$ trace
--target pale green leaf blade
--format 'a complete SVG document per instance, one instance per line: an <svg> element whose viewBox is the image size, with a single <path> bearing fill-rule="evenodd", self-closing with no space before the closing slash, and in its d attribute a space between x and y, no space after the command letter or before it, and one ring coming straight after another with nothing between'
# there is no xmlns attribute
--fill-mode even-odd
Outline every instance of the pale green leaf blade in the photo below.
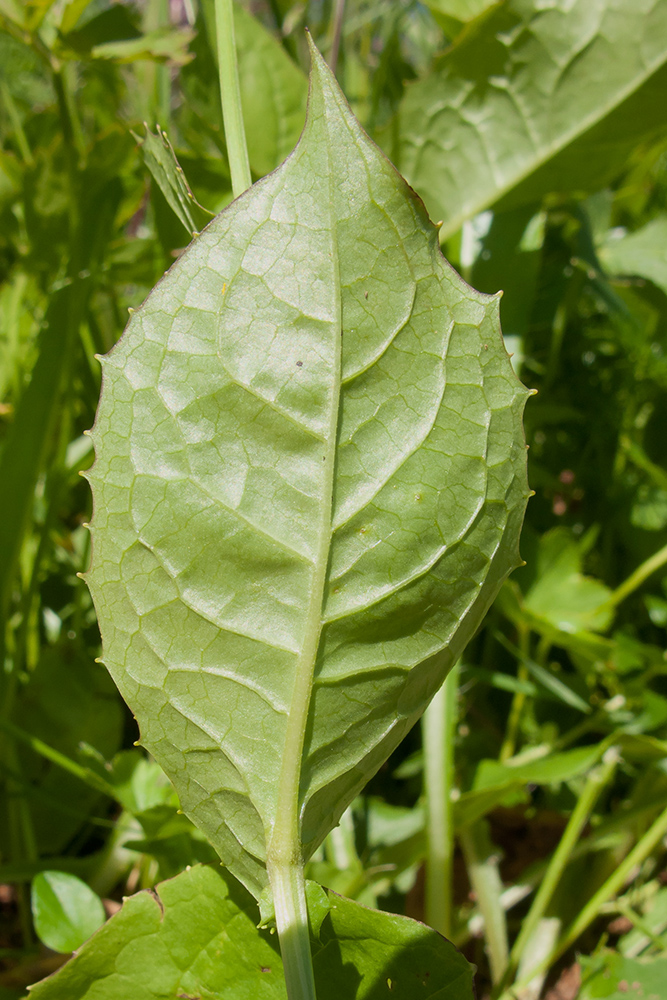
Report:
<svg viewBox="0 0 667 1000"><path fill-rule="evenodd" d="M158 885L154 892L143 891L126 899L121 910L54 975L30 988L33 1000L150 1000L179 997L223 997L227 1000L286 1000L283 969L276 936L256 928L257 910L254 900L231 876L213 867L196 866ZM317 939L312 941L318 1000L338 1000L342 996L363 1000L383 1000L387 995L412 1000L416 985L423 1000L472 1000L472 967L453 946L433 930L409 918L365 908L359 904L319 889L324 904Z"/></svg>
<svg viewBox="0 0 667 1000"><path fill-rule="evenodd" d="M320 929L318 944L313 943L313 962L319 999L324 1000L339 1000L340 996L353 997L357 1000L384 1000L395 997L405 1000L473 1000L473 967L453 945L428 926L406 917L369 908L328 891L330 910Z"/></svg>
<svg viewBox="0 0 667 1000"><path fill-rule="evenodd" d="M87 884L74 875L59 871L45 871L39 873L33 880L31 894L32 913L36 931L41 941L56 952L69 953L80 947L106 921L105 912L101 899Z"/></svg>
<svg viewBox="0 0 667 1000"><path fill-rule="evenodd" d="M497 0L428 0L427 4L432 10L464 23L473 19L490 6L497 2Z"/></svg>
<svg viewBox="0 0 667 1000"><path fill-rule="evenodd" d="M355 121L322 57L314 57L308 124L293 156L219 215L181 257L133 317L123 338L103 363L103 392L95 428L93 563L90 580L102 630L105 661L141 725L142 741L174 782L185 811L207 835L227 866L259 897L267 882L267 850L277 821L293 815L305 860L336 823L343 810L413 725L481 620L506 575L518 562L518 536L527 497L522 411L527 393L515 377L500 337L497 299L473 291L446 265L423 206Z"/></svg>
<svg viewBox="0 0 667 1000"><path fill-rule="evenodd" d="M639 141L664 129L663 107L667 90L666 60L667 4L664 0L510 0L494 9L477 31L468 33L444 55L431 73L408 89L400 110L400 169L417 189L424 192L429 212L444 221L443 234L455 232L463 221L509 194L525 202L550 190L597 189L623 165L627 156Z"/></svg>

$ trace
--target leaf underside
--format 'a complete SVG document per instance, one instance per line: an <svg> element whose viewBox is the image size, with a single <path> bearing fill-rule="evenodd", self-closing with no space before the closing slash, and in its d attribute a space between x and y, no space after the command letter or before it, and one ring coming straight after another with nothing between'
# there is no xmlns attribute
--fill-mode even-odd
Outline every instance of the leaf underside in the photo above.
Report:
<svg viewBox="0 0 667 1000"><path fill-rule="evenodd" d="M478 625L507 573L518 564L518 537L528 493L521 416L527 393L514 375L500 335L497 299L472 291L445 262L422 203L357 124L327 67L314 53L307 125L294 154L220 214L179 259L132 318L120 342L103 361L103 389L95 427L93 561L89 582L98 612L106 664L141 726L142 742L172 778L187 814L205 832L227 866L257 897L266 885L267 846L279 809L298 810L302 856L307 860L353 798L413 725Z"/></svg>

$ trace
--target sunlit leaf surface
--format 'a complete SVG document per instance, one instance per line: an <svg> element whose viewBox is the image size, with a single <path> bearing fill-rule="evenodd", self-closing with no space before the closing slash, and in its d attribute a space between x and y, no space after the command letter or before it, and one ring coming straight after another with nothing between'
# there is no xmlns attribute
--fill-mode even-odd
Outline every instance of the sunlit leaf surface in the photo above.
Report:
<svg viewBox="0 0 667 1000"><path fill-rule="evenodd" d="M204 830L230 869L258 896L266 884L267 845L280 810L299 815L299 843L293 845L307 859L352 799L411 727L476 628L518 555L517 541L527 495L521 414L527 393L514 374L500 337L497 299L474 292L448 266L420 201L358 126L325 64L315 54L308 124L294 155L217 217L155 288L103 365L104 383L95 429L93 562L90 580L102 630L105 661L141 725L142 741L174 781L186 813Z"/></svg>

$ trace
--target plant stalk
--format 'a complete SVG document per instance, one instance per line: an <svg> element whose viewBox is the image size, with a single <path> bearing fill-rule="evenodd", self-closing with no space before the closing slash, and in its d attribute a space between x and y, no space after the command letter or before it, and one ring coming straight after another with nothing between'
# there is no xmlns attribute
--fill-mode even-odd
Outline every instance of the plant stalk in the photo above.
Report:
<svg viewBox="0 0 667 1000"><path fill-rule="evenodd" d="M503 763L514 755L518 736L521 719L526 699L525 691L519 690L514 693L509 715L507 729L498 760ZM519 680L523 682L528 681L528 671L524 659L528 656L530 645L530 630L522 624L519 628L519 645L520 651L517 675Z"/></svg>
<svg viewBox="0 0 667 1000"><path fill-rule="evenodd" d="M644 583L647 578L667 563L667 545L646 560L622 583L616 588L602 606L604 608L614 608Z"/></svg>
<svg viewBox="0 0 667 1000"><path fill-rule="evenodd" d="M606 753L604 763L592 770L580 795L561 839L553 855L531 906L511 951L508 968L503 979L502 987L506 986L515 974L525 949L545 913L565 869L570 860L599 795L611 779L618 762L618 756L613 748Z"/></svg>
<svg viewBox="0 0 667 1000"><path fill-rule="evenodd" d="M465 827L458 835L464 854L470 882L476 897L479 908L484 920L484 934L492 981L495 985L501 982L507 967L509 954L506 915L501 901L502 885L498 868L498 862L488 836L488 825L482 820Z"/></svg>
<svg viewBox="0 0 667 1000"><path fill-rule="evenodd" d="M233 195L235 199L251 186L252 182L244 127L235 39L232 0L215 0L216 42L217 46L220 86L224 128L231 174Z"/></svg>
<svg viewBox="0 0 667 1000"><path fill-rule="evenodd" d="M501 995L500 1000L513 1000L532 978L549 968L557 961L597 917L601 908L620 890L631 875L634 869L643 863L667 834L667 809L665 809L613 873L585 905L548 957L532 969L527 976Z"/></svg>
<svg viewBox="0 0 667 1000"><path fill-rule="evenodd" d="M288 1000L316 1000L316 996L310 944L309 926L305 890L305 882L302 863L293 861L269 862L267 866L271 884Z"/></svg>
<svg viewBox="0 0 667 1000"><path fill-rule="evenodd" d="M450 937L452 928L452 872L454 849L454 831L451 793L454 779L454 748L460 667L457 662L425 712L422 725L424 756L424 780L427 810L426 913L426 922L445 937Z"/></svg>

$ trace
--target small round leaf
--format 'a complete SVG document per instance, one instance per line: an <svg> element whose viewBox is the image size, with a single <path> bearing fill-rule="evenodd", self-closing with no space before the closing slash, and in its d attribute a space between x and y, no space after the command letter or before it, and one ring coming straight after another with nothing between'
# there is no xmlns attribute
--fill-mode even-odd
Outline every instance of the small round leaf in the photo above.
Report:
<svg viewBox="0 0 667 1000"><path fill-rule="evenodd" d="M80 879L74 875L58 871L45 871L37 875L33 881L31 899L33 917L36 933L42 942L56 952L69 953L80 947L105 921L104 907L99 897Z"/></svg>

